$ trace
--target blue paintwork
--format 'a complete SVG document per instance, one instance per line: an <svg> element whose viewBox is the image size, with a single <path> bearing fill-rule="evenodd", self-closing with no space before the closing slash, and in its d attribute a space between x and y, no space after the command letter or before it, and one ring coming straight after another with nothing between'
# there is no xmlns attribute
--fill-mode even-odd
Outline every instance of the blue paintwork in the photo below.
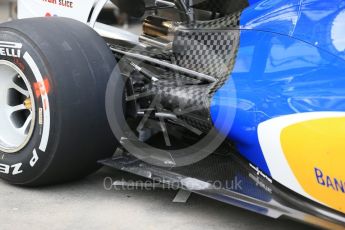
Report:
<svg viewBox="0 0 345 230"><path fill-rule="evenodd" d="M345 33L345 25L334 26L336 17L340 16L341 21L345 21L345 0L339 0L324 1L320 0L262 0L257 4L250 7L243 11L240 21L241 25L241 29L257 30L278 33L296 38L311 44L332 53L345 59L345 41L342 46L344 48L340 51L335 48L332 36L333 33L337 32L341 38Z"/></svg>
<svg viewBox="0 0 345 230"><path fill-rule="evenodd" d="M235 66L230 78L224 86L216 92L212 101L211 111L213 120L217 128L235 142L241 154L267 174L271 175L263 155L258 141L257 128L260 123L278 116L304 112L325 111L345 111L345 42L340 41L345 38L345 8L345 1L335 0L330 1L316 0L264 0L251 6L244 11L241 18L241 34L239 50Z"/></svg>
<svg viewBox="0 0 345 230"><path fill-rule="evenodd" d="M249 5L253 5L262 0L248 0Z"/></svg>

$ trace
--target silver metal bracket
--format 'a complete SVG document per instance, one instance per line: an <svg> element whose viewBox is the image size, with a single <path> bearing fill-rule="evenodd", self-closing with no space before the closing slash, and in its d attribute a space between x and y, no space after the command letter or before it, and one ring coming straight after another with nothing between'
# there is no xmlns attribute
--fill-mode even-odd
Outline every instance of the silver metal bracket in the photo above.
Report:
<svg viewBox="0 0 345 230"><path fill-rule="evenodd" d="M187 202L190 197L192 193L192 192L186 190L180 189L179 189L174 199L173 200L174 203L187 203Z"/></svg>

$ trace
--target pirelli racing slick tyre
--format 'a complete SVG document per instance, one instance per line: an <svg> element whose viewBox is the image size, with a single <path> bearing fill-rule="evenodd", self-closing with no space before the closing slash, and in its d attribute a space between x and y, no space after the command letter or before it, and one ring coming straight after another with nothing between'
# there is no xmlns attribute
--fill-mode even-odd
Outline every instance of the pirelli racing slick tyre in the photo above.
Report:
<svg viewBox="0 0 345 230"><path fill-rule="evenodd" d="M111 52L102 38L86 25L70 19L58 18L37 18L21 20L0 24L0 177L12 184L31 186L47 185L69 181L81 178L98 169L97 160L111 156L115 150L117 143L108 125L105 109L105 91L108 79L116 63Z"/></svg>

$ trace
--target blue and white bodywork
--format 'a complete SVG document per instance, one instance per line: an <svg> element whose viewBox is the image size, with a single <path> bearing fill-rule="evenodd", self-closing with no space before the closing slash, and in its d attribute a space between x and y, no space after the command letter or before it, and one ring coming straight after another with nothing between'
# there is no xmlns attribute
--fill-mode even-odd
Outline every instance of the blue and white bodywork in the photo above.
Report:
<svg viewBox="0 0 345 230"><path fill-rule="evenodd" d="M343 212L345 211L345 192L344 147L339 143L332 143L340 135L345 136L345 130L341 119L345 117L345 2L340 0L330 1L308 0L263 0L252 4L242 12L240 19L240 42L235 65L228 82L213 96L211 111L216 127L236 143L237 148L241 154L264 173L293 191ZM307 129L316 132L304 122L323 119L329 125L323 129L319 129L321 133L316 136L303 136L307 140L301 142L299 148L307 152L293 152L289 146L298 144L292 141L293 137L283 139L281 135L283 130L293 125L300 124L301 128L296 128L290 135L296 136ZM293 165L289 161L297 154L301 164ZM313 143L318 146L302 146L311 144L309 138L316 138ZM331 172L333 176L327 183L326 174ZM319 167L323 167L319 173L315 173ZM329 154L322 152L329 148ZM314 129L319 130L317 124ZM305 189L310 186L314 189ZM334 127L331 122L336 122Z"/></svg>

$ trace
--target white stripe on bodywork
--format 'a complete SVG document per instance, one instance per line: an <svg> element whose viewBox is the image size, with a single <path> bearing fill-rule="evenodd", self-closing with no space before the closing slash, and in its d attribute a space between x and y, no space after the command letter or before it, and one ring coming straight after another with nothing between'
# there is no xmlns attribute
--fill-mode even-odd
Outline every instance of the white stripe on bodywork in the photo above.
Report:
<svg viewBox="0 0 345 230"><path fill-rule="evenodd" d="M43 119L44 117L42 136L39 148L41 151L45 152L47 147L48 142L50 133L50 112L49 99L47 94L41 95L41 97L43 106L46 100L46 106L47 106L45 110L43 110ZM34 76L35 76L36 82L40 82L43 83L44 81L40 71L39 70L36 64L29 53L27 52L26 52L23 57L33 72ZM44 89L46 90L44 84L43 85Z"/></svg>

